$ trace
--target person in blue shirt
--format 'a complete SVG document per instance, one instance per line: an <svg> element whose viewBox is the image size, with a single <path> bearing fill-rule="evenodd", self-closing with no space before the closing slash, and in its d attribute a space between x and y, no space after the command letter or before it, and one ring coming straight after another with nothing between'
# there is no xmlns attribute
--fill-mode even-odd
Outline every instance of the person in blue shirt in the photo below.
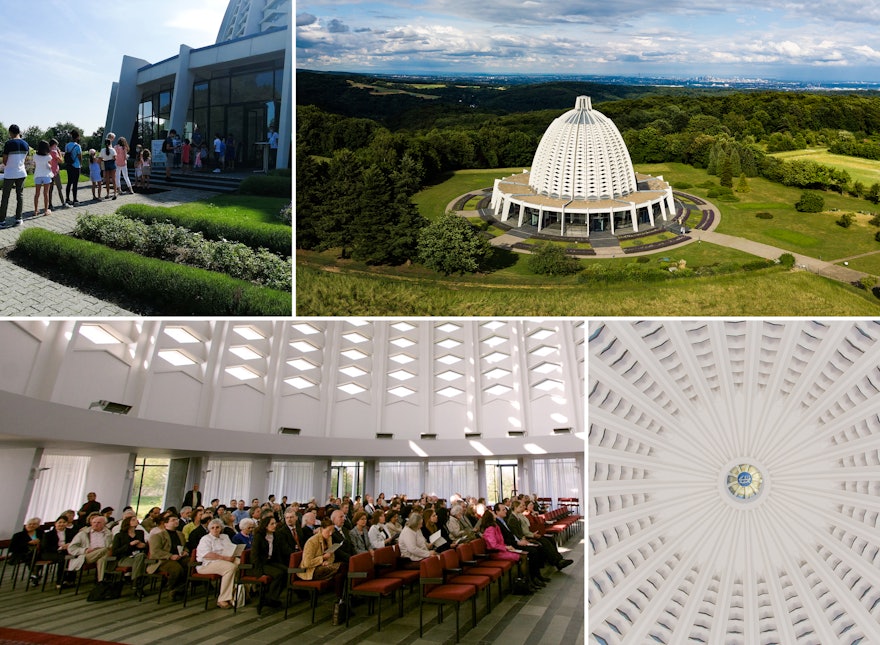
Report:
<svg viewBox="0 0 880 645"><path fill-rule="evenodd" d="M21 137L19 126L13 124L8 127L9 137L3 148L4 180L2 190L2 201L0 201L0 226L7 227L6 218L10 193L14 187L16 193L16 211L14 221L11 225L16 227L21 223L23 208L23 191L25 179L27 175L25 163L30 150L29 145Z"/></svg>
<svg viewBox="0 0 880 645"><path fill-rule="evenodd" d="M77 197L79 178L82 166L82 149L79 143L80 134L78 130L74 129L70 131L71 141L66 144L64 157L65 165L67 171L66 200L67 205L75 206L79 203ZM71 201L71 188L73 193L73 198Z"/></svg>

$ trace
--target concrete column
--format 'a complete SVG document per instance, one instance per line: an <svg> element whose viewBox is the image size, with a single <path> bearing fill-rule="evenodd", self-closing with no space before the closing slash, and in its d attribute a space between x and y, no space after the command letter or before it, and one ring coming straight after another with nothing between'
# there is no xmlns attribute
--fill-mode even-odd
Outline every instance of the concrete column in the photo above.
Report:
<svg viewBox="0 0 880 645"><path fill-rule="evenodd" d="M179 51L178 62L178 68L175 76L172 100L169 130L176 129L181 139L187 136L184 131L189 111L194 76L190 69L190 54L192 48L182 44Z"/></svg>
<svg viewBox="0 0 880 645"><path fill-rule="evenodd" d="M666 192L666 196L664 201L665 209L663 213L664 221L667 221L667 213L674 215L675 211L674 199L672 189L673 188L669 187Z"/></svg>
<svg viewBox="0 0 880 645"><path fill-rule="evenodd" d="M503 202L501 222L504 222L508 220L510 211L511 203L510 199L502 197L502 204Z"/></svg>
<svg viewBox="0 0 880 645"><path fill-rule="evenodd" d="M612 209L610 212L610 218L609 216L610 222L611 234L613 235L615 234L614 219L614 213Z"/></svg>
<svg viewBox="0 0 880 645"><path fill-rule="evenodd" d="M138 114L138 110L141 97L137 83L137 69L149 65L148 61L124 55L118 83L114 83L111 89L111 97L105 122L105 133L114 132L119 136L131 137Z"/></svg>
<svg viewBox="0 0 880 645"><path fill-rule="evenodd" d="M653 210L653 204L649 204L648 210L649 220L652 227L655 225L655 220Z"/></svg>
<svg viewBox="0 0 880 645"><path fill-rule="evenodd" d="M637 214L637 210L636 206L634 202L630 202L630 210L631 218L633 225L634 232L638 232Z"/></svg>
<svg viewBox="0 0 880 645"><path fill-rule="evenodd" d="M560 223L561 229L561 235L564 236L565 234L565 214L566 216L564 205L560 213L561 217Z"/></svg>
<svg viewBox="0 0 880 645"><path fill-rule="evenodd" d="M276 160L276 168L286 168L290 166L291 147L293 131L292 116L293 112L292 83L294 72L292 56L292 39L287 42L285 49L283 76L283 84L281 96L281 106L277 131L278 135L279 147ZM291 9L293 4L289 2L287 24L292 26Z"/></svg>

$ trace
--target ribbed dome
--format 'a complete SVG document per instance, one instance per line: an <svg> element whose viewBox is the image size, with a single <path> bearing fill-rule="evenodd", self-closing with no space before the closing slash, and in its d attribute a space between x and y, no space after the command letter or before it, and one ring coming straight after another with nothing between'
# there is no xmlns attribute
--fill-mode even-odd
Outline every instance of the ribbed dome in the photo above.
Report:
<svg viewBox="0 0 880 645"><path fill-rule="evenodd" d="M589 97L582 96L577 98L576 107L553 121L546 131L539 145L533 161L529 184L539 194L556 198L579 199L610 199L624 196L638 190L630 157L622 137L613 122L601 113L592 109Z"/></svg>
<svg viewBox="0 0 880 645"><path fill-rule="evenodd" d="M590 642L600 645L624 645L632 643L755 645L863 645L880 642L880 325L875 321L696 321L600 322L592 326L589 344L590 573L589 602Z"/></svg>

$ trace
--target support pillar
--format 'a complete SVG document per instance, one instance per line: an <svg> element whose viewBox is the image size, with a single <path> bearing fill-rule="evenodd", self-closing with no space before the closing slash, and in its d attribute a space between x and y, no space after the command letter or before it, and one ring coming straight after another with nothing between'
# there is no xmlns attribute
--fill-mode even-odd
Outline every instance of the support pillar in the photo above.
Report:
<svg viewBox="0 0 880 645"><path fill-rule="evenodd" d="M502 212L502 216L501 221L504 222L509 218L509 214L511 205L511 203L509 199L502 198L503 205Z"/></svg>
<svg viewBox="0 0 880 645"><path fill-rule="evenodd" d="M633 231L638 233L637 210L636 206L634 202L630 202L630 213L633 226Z"/></svg>

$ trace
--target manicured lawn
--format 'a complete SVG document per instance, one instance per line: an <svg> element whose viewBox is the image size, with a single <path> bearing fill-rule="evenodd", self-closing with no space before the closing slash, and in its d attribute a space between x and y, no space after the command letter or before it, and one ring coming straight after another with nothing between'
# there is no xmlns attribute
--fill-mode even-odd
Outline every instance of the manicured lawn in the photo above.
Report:
<svg viewBox="0 0 880 645"><path fill-rule="evenodd" d="M476 210L478 205L480 201L484 198L479 196L477 197L473 197L466 202L462 209L463 210Z"/></svg>
<svg viewBox="0 0 880 645"><path fill-rule="evenodd" d="M775 153L771 155L786 160L809 160L825 165L846 170L850 175L853 181L860 181L868 187L874 183L880 181L880 161L844 155L829 153L826 148L812 148L808 149Z"/></svg>
<svg viewBox="0 0 880 645"><path fill-rule="evenodd" d="M875 316L880 309L877 299L866 292L804 272L788 272L778 269L710 278L678 280L657 284L621 284L602 289L559 283L541 288L527 287L481 286L463 282L432 283L356 273L336 274L299 264L297 268L297 315L355 316L359 315L490 316L692 316L770 315L791 316Z"/></svg>
<svg viewBox="0 0 880 645"><path fill-rule="evenodd" d="M824 191L826 213L800 213L793 208L803 191L759 178L749 178L751 192L739 195L741 202L725 202L711 200L722 212L717 232L749 239L813 257L829 260L877 250L877 243L873 238L877 228L868 224L871 216L856 214L856 222L847 230L834 223L843 212L869 211L873 205L864 200ZM706 171L681 164L669 164L638 165L639 171L663 174L668 181L685 181L695 185L685 191L705 198L708 189L695 186L711 179L717 182L718 177L710 177ZM762 211L772 212L773 219L757 219L756 214ZM839 212L832 212L835 207Z"/></svg>
<svg viewBox="0 0 880 645"><path fill-rule="evenodd" d="M219 221L237 222L243 220L254 222L262 222L282 225L277 216L281 208L290 202L286 199L274 197L264 197L249 195L219 195L206 199L168 208L174 212L203 215L207 213Z"/></svg>
<svg viewBox="0 0 880 645"><path fill-rule="evenodd" d="M659 234L627 240L622 240L620 243L621 248L629 248L641 246L665 240L674 237L669 233L661 233Z"/></svg>
<svg viewBox="0 0 880 645"><path fill-rule="evenodd" d="M412 199L416 203L422 216L431 221L443 214L451 201L462 194L475 190L492 187L495 179L521 172L523 168L510 168L506 169L472 170L462 170L454 172L447 180L418 192Z"/></svg>

